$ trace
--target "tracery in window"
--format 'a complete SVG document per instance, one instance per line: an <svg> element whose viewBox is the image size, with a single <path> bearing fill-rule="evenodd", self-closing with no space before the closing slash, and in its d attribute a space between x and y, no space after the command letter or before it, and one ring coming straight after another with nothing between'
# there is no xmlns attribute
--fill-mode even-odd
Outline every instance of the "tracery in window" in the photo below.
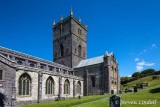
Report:
<svg viewBox="0 0 160 107"><path fill-rule="evenodd" d="M25 73L21 75L19 79L19 95L30 95L31 79L30 76L26 73Z"/></svg>
<svg viewBox="0 0 160 107"><path fill-rule="evenodd" d="M52 77L49 77L46 82L46 94L54 94L54 81Z"/></svg>
<svg viewBox="0 0 160 107"><path fill-rule="evenodd" d="M81 84L79 80L77 83L76 92L77 94L81 94Z"/></svg>
<svg viewBox="0 0 160 107"><path fill-rule="evenodd" d="M65 79L64 86L64 94L70 94L70 84L68 78L66 81Z"/></svg>

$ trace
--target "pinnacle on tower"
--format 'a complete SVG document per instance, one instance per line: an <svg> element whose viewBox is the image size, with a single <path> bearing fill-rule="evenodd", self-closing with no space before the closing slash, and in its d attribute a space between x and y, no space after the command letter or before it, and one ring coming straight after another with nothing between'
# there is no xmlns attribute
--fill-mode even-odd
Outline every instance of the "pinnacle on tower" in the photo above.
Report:
<svg viewBox="0 0 160 107"><path fill-rule="evenodd" d="M87 28L88 26L86 23L85 27Z"/></svg>
<svg viewBox="0 0 160 107"><path fill-rule="evenodd" d="M70 16L73 16L73 11L71 6L70 12Z"/></svg>
<svg viewBox="0 0 160 107"><path fill-rule="evenodd" d="M56 24L55 19L53 22L53 26Z"/></svg>
<svg viewBox="0 0 160 107"><path fill-rule="evenodd" d="M105 56L108 56L108 52L106 48Z"/></svg>
<svg viewBox="0 0 160 107"><path fill-rule="evenodd" d="M78 21L81 22L81 18L79 16Z"/></svg>
<svg viewBox="0 0 160 107"><path fill-rule="evenodd" d="M63 16L61 14L60 18L61 22L63 20Z"/></svg>

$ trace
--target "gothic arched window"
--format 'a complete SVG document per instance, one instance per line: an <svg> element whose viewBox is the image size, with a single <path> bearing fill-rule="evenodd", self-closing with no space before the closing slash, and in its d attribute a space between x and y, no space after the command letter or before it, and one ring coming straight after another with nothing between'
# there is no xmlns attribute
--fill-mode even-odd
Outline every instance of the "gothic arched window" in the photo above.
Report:
<svg viewBox="0 0 160 107"><path fill-rule="evenodd" d="M64 48L62 43L60 46L60 51L61 53L60 52L61 58L64 54Z"/></svg>
<svg viewBox="0 0 160 107"><path fill-rule="evenodd" d="M3 78L3 71L4 70L0 69L0 80L4 79Z"/></svg>
<svg viewBox="0 0 160 107"><path fill-rule="evenodd" d="M54 92L54 81L52 77L49 77L46 82L46 94L52 94L53 96Z"/></svg>
<svg viewBox="0 0 160 107"><path fill-rule="evenodd" d="M81 45L79 45L78 48L78 55L81 56Z"/></svg>
<svg viewBox="0 0 160 107"><path fill-rule="evenodd" d="M78 94L81 94L81 84L79 80L77 83L76 93Z"/></svg>
<svg viewBox="0 0 160 107"><path fill-rule="evenodd" d="M30 76L26 73L25 73L21 75L19 79L19 95L30 95L31 79Z"/></svg>
<svg viewBox="0 0 160 107"><path fill-rule="evenodd" d="M65 79L64 86L64 94L70 94L70 84L68 78L66 81Z"/></svg>

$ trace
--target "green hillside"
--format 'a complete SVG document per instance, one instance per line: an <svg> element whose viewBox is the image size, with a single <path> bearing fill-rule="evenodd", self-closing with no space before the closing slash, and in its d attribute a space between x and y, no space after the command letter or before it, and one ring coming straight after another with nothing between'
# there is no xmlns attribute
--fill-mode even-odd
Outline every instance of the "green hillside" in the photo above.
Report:
<svg viewBox="0 0 160 107"><path fill-rule="evenodd" d="M136 86L136 84L144 83L148 83L149 87L152 87L157 85L160 84L160 79L154 79L153 80L153 76L149 76L141 78L140 78L137 80L130 82L126 84L122 85L122 90L123 90L128 87L132 86ZM158 75L159 77L160 78L160 75Z"/></svg>

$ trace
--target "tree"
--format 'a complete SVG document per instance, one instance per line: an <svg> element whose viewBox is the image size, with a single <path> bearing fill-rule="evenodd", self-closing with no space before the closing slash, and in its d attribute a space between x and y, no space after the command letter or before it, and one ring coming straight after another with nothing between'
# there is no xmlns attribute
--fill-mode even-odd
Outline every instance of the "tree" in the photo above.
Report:
<svg viewBox="0 0 160 107"><path fill-rule="evenodd" d="M131 77L121 77L121 84L125 84L129 82L130 78Z"/></svg>
<svg viewBox="0 0 160 107"><path fill-rule="evenodd" d="M154 73L156 71L153 69L147 69L142 71L141 70L141 74L148 75Z"/></svg>
<svg viewBox="0 0 160 107"><path fill-rule="evenodd" d="M141 75L141 73L140 72L136 72L132 74L132 77L140 77Z"/></svg>

